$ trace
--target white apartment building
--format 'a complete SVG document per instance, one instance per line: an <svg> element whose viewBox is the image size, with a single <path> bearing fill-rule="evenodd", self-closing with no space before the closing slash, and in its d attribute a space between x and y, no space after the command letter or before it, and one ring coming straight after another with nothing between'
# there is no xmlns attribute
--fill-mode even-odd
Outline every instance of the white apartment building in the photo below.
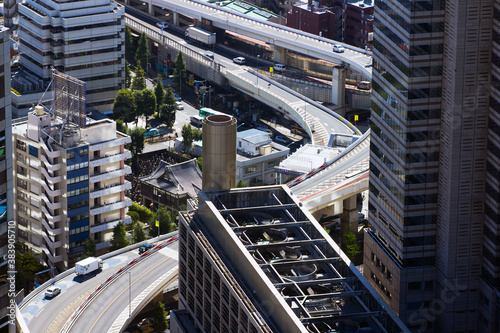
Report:
<svg viewBox="0 0 500 333"><path fill-rule="evenodd" d="M51 76L51 67L86 82L87 100L87 107L92 110L106 111L111 110L113 101L118 91L124 87L125 78L124 13L124 7L110 0L71 1L66 2L47 0L27 0L19 5L19 19L20 60L24 67L41 77L48 80Z"/></svg>
<svg viewBox="0 0 500 333"><path fill-rule="evenodd" d="M62 269L72 266L82 253L85 241L89 238L95 240L97 252L109 247L113 227L121 221L126 224L131 223L131 219L126 213L131 202L124 192L132 187L124 176L131 173L131 169L125 162L132 154L124 146L132 141L129 136L116 131L116 122L106 118L98 120L87 117L85 126L78 126L46 112L42 106L36 106L35 111L29 112L27 121L17 124L13 127L14 153L14 190L16 219L18 230L18 240L24 242L35 252L41 253L49 266L55 266Z"/></svg>

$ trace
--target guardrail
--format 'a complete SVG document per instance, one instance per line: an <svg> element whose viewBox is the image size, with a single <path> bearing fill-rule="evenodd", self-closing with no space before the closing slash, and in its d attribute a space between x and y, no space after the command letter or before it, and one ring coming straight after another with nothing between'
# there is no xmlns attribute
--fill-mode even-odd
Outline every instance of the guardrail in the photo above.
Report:
<svg viewBox="0 0 500 333"><path fill-rule="evenodd" d="M94 290L66 322L60 332L63 333L69 332L77 320L84 311L100 293L110 285L116 279L123 274L133 266L134 266L141 261L150 254L154 253L172 243L178 240L178 236L176 235L166 241L147 251L137 258L130 261L127 265L123 267L112 275L95 290Z"/></svg>

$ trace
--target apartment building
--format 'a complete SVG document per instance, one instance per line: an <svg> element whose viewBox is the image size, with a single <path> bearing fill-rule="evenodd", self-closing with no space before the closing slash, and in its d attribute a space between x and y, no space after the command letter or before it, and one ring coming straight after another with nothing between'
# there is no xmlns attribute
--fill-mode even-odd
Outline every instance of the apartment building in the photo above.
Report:
<svg viewBox="0 0 500 333"><path fill-rule="evenodd" d="M28 115L27 121L17 123L13 128L14 152L15 206L18 240L25 243L33 252L40 253L49 266L64 269L72 266L79 258L84 248L85 241L90 238L95 241L97 253L102 252L109 246L113 227L120 222L131 223L131 219L126 213L132 201L125 195L125 191L131 189L131 185L124 176L131 173L131 168L124 163L132 155L124 146L132 140L126 135L116 131L116 122L104 117L100 119L86 117L84 125L78 125L38 105Z"/></svg>
<svg viewBox="0 0 500 333"><path fill-rule="evenodd" d="M47 0L28 0L18 5L19 17L19 42L20 60L24 67L38 76L49 81L51 77L51 67L86 82L87 86L87 108L102 111L111 111L114 98L119 90L124 88L125 77L124 14L124 7L111 0L72 1L66 2Z"/></svg>

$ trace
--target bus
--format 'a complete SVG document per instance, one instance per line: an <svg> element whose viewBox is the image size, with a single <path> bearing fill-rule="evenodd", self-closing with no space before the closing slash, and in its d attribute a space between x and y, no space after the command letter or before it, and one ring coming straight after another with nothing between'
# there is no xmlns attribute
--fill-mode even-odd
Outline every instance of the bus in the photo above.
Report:
<svg viewBox="0 0 500 333"><path fill-rule="evenodd" d="M211 115L228 115L224 113L219 111L214 110L210 108L200 108L199 111L199 116L203 118L205 118Z"/></svg>
<svg viewBox="0 0 500 333"><path fill-rule="evenodd" d="M190 117L190 122L193 126L197 127L201 127L202 126L202 122L204 118L200 116L198 116L194 115Z"/></svg>

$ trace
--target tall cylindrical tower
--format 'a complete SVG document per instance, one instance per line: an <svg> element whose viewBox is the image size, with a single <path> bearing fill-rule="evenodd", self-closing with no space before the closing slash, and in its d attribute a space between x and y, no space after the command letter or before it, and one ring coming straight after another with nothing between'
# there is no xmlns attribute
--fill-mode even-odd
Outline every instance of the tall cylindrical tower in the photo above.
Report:
<svg viewBox="0 0 500 333"><path fill-rule="evenodd" d="M237 136L237 121L234 117L227 115L213 115L203 119L202 132L203 149L202 152L203 168L202 175L202 190L211 190L228 189L232 187L236 187L236 154L237 150L236 146Z"/></svg>

